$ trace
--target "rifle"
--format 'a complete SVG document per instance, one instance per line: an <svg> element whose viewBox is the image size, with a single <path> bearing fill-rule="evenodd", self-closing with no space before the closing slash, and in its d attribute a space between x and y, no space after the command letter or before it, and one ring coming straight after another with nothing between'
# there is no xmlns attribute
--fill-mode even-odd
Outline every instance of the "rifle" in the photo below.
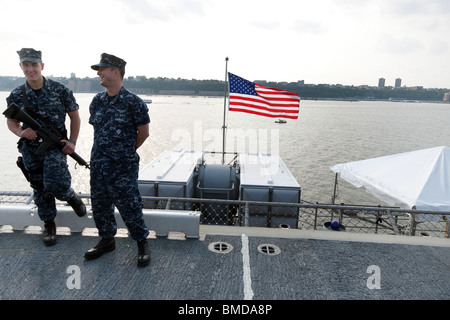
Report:
<svg viewBox="0 0 450 320"><path fill-rule="evenodd" d="M17 120L24 123L28 124L33 130L37 131L38 136L42 138L43 142L38 148L36 152L39 155L43 154L50 146L55 145L61 150L65 145L65 144L59 140L67 140L59 131L52 126L47 124L43 126L31 117L26 111L22 109L13 102L3 113L6 117ZM68 155L73 158L77 163L84 166L89 169L91 168L88 163L83 159L75 152Z"/></svg>

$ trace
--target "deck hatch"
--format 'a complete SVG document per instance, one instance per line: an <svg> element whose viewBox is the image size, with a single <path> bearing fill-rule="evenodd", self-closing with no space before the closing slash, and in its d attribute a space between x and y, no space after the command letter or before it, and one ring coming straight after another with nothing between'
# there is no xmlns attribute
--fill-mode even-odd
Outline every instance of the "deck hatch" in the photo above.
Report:
<svg viewBox="0 0 450 320"><path fill-rule="evenodd" d="M228 253L233 250L233 246L231 244L224 242L213 242L209 244L208 249L213 252L225 254Z"/></svg>
<svg viewBox="0 0 450 320"><path fill-rule="evenodd" d="M274 245L270 244L260 244L262 245L258 246L258 251L266 255L277 255L281 252L280 248Z"/></svg>

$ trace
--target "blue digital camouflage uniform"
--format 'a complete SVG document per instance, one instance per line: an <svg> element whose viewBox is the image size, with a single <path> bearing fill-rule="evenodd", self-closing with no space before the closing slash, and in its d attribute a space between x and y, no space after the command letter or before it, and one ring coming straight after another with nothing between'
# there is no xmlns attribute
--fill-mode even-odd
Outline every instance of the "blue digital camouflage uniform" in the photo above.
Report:
<svg viewBox="0 0 450 320"><path fill-rule="evenodd" d="M117 233L117 227L114 215L114 206L116 206L133 239L139 242L147 237L149 232L144 222L142 210L143 206L137 183L139 167L139 156L136 151L135 146L138 126L144 125L150 122L147 105L136 95L130 92L126 88L122 87L118 95L110 99L106 92L97 94L91 103L89 123L94 126L94 142L91 153L90 171L91 177L91 196L94 219L100 236L106 238L111 238Z"/></svg>
<svg viewBox="0 0 450 320"><path fill-rule="evenodd" d="M71 177L67 163L67 156L64 154L55 146L50 147L41 155L37 155L36 151L40 144L39 139L33 141L25 139L19 139L18 148L22 155L25 167L29 174L30 180L30 184L34 191L34 200L38 208L38 215L42 221L49 221L54 219L57 213L55 201L55 197L62 201L67 201L71 199L75 193L71 186ZM25 110L30 110L44 120L50 123L62 132L65 132L65 124L66 114L79 109L72 91L60 83L52 80L44 78L44 87L36 92L36 91L30 88L26 82L25 86L29 107ZM25 104L22 91L22 85L13 90L6 100L8 106L12 103L16 104L20 107L25 109ZM23 128L25 129L29 126L23 123ZM34 120L42 122L39 118Z"/></svg>

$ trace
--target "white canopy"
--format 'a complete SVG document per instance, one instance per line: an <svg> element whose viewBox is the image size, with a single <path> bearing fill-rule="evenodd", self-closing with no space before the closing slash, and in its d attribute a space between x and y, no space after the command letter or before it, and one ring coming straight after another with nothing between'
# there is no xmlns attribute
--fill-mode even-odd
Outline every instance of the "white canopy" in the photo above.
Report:
<svg viewBox="0 0 450 320"><path fill-rule="evenodd" d="M397 206L407 209L415 208L421 210L450 211L450 148L444 146L397 154L359 161L340 164L330 167L333 172L339 173L342 178L357 187L364 186L369 193L392 206Z"/></svg>

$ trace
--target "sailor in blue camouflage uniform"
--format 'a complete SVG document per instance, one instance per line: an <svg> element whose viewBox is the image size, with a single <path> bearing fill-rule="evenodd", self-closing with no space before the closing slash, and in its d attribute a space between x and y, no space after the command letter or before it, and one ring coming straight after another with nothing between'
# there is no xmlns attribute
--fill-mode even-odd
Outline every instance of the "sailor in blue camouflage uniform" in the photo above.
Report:
<svg viewBox="0 0 450 320"><path fill-rule="evenodd" d="M7 105L14 103L25 110L42 125L49 124L56 128L61 132L66 133L65 123L66 113L70 119L70 139L60 141L66 144L62 150L55 146L51 146L41 155L36 154L37 148L41 145L42 141L35 131L26 124L13 119L7 119L8 128L20 138L18 148L22 156L23 162L30 184L34 191L34 200L38 208L38 215L44 223L44 236L43 240L46 245L52 245L56 243L56 226L54 220L57 213L55 198L68 202L79 216L84 216L86 212L85 205L71 187L71 176L68 168L66 155L74 152L76 141L78 137L80 126L79 107L71 91L61 83L42 77L42 71L45 65L42 61L42 53L31 48L24 48L17 52L20 58L20 66L26 78L26 83L13 90L7 98Z"/></svg>
<svg viewBox="0 0 450 320"><path fill-rule="evenodd" d="M114 237L117 231L117 226L114 214L114 206L117 208L132 238L137 241L138 249L138 266L147 266L150 260L150 252L147 239L149 232L144 220L142 211L143 205L138 186L139 156L136 151L148 137L150 119L147 106L143 100L123 87L123 79L125 72L125 61L113 55L103 53L99 64L91 66L100 77L100 84L106 88L106 92L97 94L91 102L89 123L94 127L94 141L91 153L91 195L93 215L101 239L96 246L85 253L85 259L96 259L105 253L115 249L115 242Z"/></svg>

